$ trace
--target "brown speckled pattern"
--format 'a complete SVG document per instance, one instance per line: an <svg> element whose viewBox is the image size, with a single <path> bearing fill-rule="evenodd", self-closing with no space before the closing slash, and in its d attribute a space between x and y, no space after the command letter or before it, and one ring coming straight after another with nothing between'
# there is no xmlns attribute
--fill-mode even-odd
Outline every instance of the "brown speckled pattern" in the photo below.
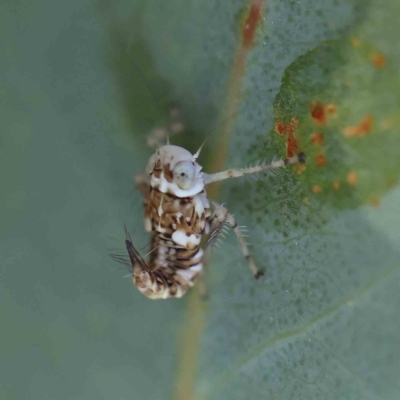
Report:
<svg viewBox="0 0 400 400"><path fill-rule="evenodd" d="M189 234L194 234L202 235L204 231L204 226L207 218L210 214L209 210L205 210L200 216L196 214L193 198L178 198L172 195L166 193L162 193L156 189L150 188L150 191L145 200L144 207L144 211L145 217L150 219L152 227L152 232L156 231L159 225L166 230L163 236L170 239L174 230L183 230ZM158 214L158 208L161 202L161 196L163 213L161 217ZM205 191L196 196L205 195Z"/></svg>
<svg viewBox="0 0 400 400"><path fill-rule="evenodd" d="M155 249L150 253L146 262L150 270L154 272L151 278L157 288L157 292L163 292L167 289L168 293L164 298L181 297L195 282L199 274L195 272L189 282L175 271L188 269L202 263L202 251L199 246L192 248L186 248L173 242L172 237L173 232L177 230L186 232L187 236L194 234L201 238L204 232L207 221L211 214L208 208L199 216L195 209L195 202L193 198L179 198L150 187L144 203L144 214L151 222L151 249ZM134 268L134 284L140 289L142 293L151 298L156 298L153 290L147 289L140 276L140 269ZM159 207L162 203L162 215L159 217ZM205 190L196 196L206 196ZM156 167L153 173L158 173ZM160 226L163 233L159 232Z"/></svg>

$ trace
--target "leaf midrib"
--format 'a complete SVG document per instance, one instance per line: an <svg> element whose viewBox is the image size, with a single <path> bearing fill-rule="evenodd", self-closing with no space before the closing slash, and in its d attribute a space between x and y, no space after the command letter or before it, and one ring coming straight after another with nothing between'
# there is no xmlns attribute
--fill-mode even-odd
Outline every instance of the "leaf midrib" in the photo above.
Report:
<svg viewBox="0 0 400 400"><path fill-rule="evenodd" d="M197 355L199 351L201 335L204 329L206 308L205 302L200 299L198 290L192 290L187 306L184 324L182 328L182 335L179 342L180 346L177 376L174 399L179 400L189 400L194 398L194 392L195 376L197 365ZM237 115L241 103L242 97L241 89L242 85L242 80L245 75L247 57L252 47L245 47L241 40L240 35L238 35L238 44L233 61L229 82L227 87L225 105L222 110L220 121L225 121L221 126L221 130L218 138L218 142L214 151L209 165L210 171L219 171L223 169L227 157L228 147L232 130L236 119L231 117ZM213 183L207 190L209 197L213 199L218 199L219 195L219 183ZM265 0L249 0L248 5L247 14L253 5L261 6L265 9ZM244 18L248 15L244 14Z"/></svg>

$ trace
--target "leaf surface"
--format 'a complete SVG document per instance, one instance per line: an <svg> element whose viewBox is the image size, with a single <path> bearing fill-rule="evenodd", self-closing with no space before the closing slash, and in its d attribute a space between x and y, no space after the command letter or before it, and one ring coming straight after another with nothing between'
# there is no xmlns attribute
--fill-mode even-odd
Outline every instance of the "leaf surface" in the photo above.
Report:
<svg viewBox="0 0 400 400"><path fill-rule="evenodd" d="M349 0L185 2L120 1L112 4L89 2L73 4L42 0L34 5L8 4L1 16L2 37L8 40L2 65L3 123L1 174L4 189L1 242L1 305L4 321L2 357L8 361L0 393L4 398L110 399L115 398L162 399L397 399L400 387L399 280L400 199L399 170L400 53L396 50L398 1L376 2ZM209 189L210 196L226 205L241 225L247 225L255 261L267 274L257 282L251 277L233 234L214 253L207 270L208 302L200 302L196 290L181 301L151 302L134 290L123 268L113 267L108 252L124 253L123 223L127 223L135 242L145 253L140 196L133 188L132 175L142 172L151 153L146 147L145 134L165 117L169 108L178 105L186 119L186 134L173 140L194 152L208 135L209 139L200 160L207 172L264 162L302 151L307 154L307 164L248 179L224 182Z"/></svg>

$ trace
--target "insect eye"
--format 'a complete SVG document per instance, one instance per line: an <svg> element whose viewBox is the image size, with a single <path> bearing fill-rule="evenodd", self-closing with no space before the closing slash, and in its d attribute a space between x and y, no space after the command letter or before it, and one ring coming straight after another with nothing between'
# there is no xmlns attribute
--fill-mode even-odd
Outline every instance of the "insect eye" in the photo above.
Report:
<svg viewBox="0 0 400 400"><path fill-rule="evenodd" d="M173 170L173 179L180 189L186 190L191 188L193 186L195 179L195 167L193 163L188 161L188 162L184 161L177 164L176 165Z"/></svg>

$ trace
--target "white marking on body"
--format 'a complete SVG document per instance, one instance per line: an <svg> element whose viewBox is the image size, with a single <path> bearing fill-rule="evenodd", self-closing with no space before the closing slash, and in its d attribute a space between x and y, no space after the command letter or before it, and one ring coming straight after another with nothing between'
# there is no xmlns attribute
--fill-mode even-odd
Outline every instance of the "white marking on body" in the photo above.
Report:
<svg viewBox="0 0 400 400"><path fill-rule="evenodd" d="M157 189L163 193L172 192L176 196L180 198L190 197L194 196L203 191L204 187L203 177L202 173L198 173L197 177L192 188L188 189L180 189L175 182L171 182L173 183L167 181L164 176L164 172L161 172L160 177L161 178L157 178L153 175L151 178L151 186Z"/></svg>
<svg viewBox="0 0 400 400"><path fill-rule="evenodd" d="M156 264L156 265L160 266L165 263L166 259L166 255L168 252L168 251L167 247L163 246L159 246L157 255Z"/></svg>
<svg viewBox="0 0 400 400"><path fill-rule="evenodd" d="M185 232L180 230L176 230L172 235L172 239L175 243L180 245L188 249L192 249L196 247L200 244L200 236L195 234L191 234L190 236L187 236Z"/></svg>
<svg viewBox="0 0 400 400"><path fill-rule="evenodd" d="M204 252L200 247L196 255L191 259L193 262L200 263L202 260Z"/></svg>
<svg viewBox="0 0 400 400"><path fill-rule="evenodd" d="M157 227L157 232L161 233L165 233L166 232L166 228L161 227L160 222L162 221L160 220Z"/></svg>
<svg viewBox="0 0 400 400"><path fill-rule="evenodd" d="M160 217L158 222L157 231L157 232L164 233L166 232L166 229L162 227L161 226L161 218L163 214L163 209L162 207L164 195L162 195L160 201L160 203L157 210L158 216Z"/></svg>
<svg viewBox="0 0 400 400"><path fill-rule="evenodd" d="M162 217L163 213L163 210L162 206L164 195L162 195L160 201L160 203L158 207L158 216L161 217Z"/></svg>
<svg viewBox="0 0 400 400"><path fill-rule="evenodd" d="M176 271L176 274L181 276L182 277L186 280L187 280L190 285L194 284L191 282L192 278L197 274L202 271L202 263L201 263L194 265L187 269L181 269Z"/></svg>
<svg viewBox="0 0 400 400"><path fill-rule="evenodd" d="M207 197L206 191L204 189L204 191L199 194L198 193L198 198L202 201L204 209L209 209L210 207L210 202Z"/></svg>
<svg viewBox="0 0 400 400"><path fill-rule="evenodd" d="M181 286L179 285L177 285L177 291L175 297L178 298L182 297L184 293L182 290Z"/></svg>
<svg viewBox="0 0 400 400"><path fill-rule="evenodd" d="M151 220L149 218L145 218L144 223L145 231L150 232L152 227L151 224Z"/></svg>
<svg viewBox="0 0 400 400"><path fill-rule="evenodd" d="M193 202L195 207L195 211L198 216L201 217L201 216L204 212L204 206L202 201L200 197L199 196L195 196L194 198L193 196Z"/></svg>

